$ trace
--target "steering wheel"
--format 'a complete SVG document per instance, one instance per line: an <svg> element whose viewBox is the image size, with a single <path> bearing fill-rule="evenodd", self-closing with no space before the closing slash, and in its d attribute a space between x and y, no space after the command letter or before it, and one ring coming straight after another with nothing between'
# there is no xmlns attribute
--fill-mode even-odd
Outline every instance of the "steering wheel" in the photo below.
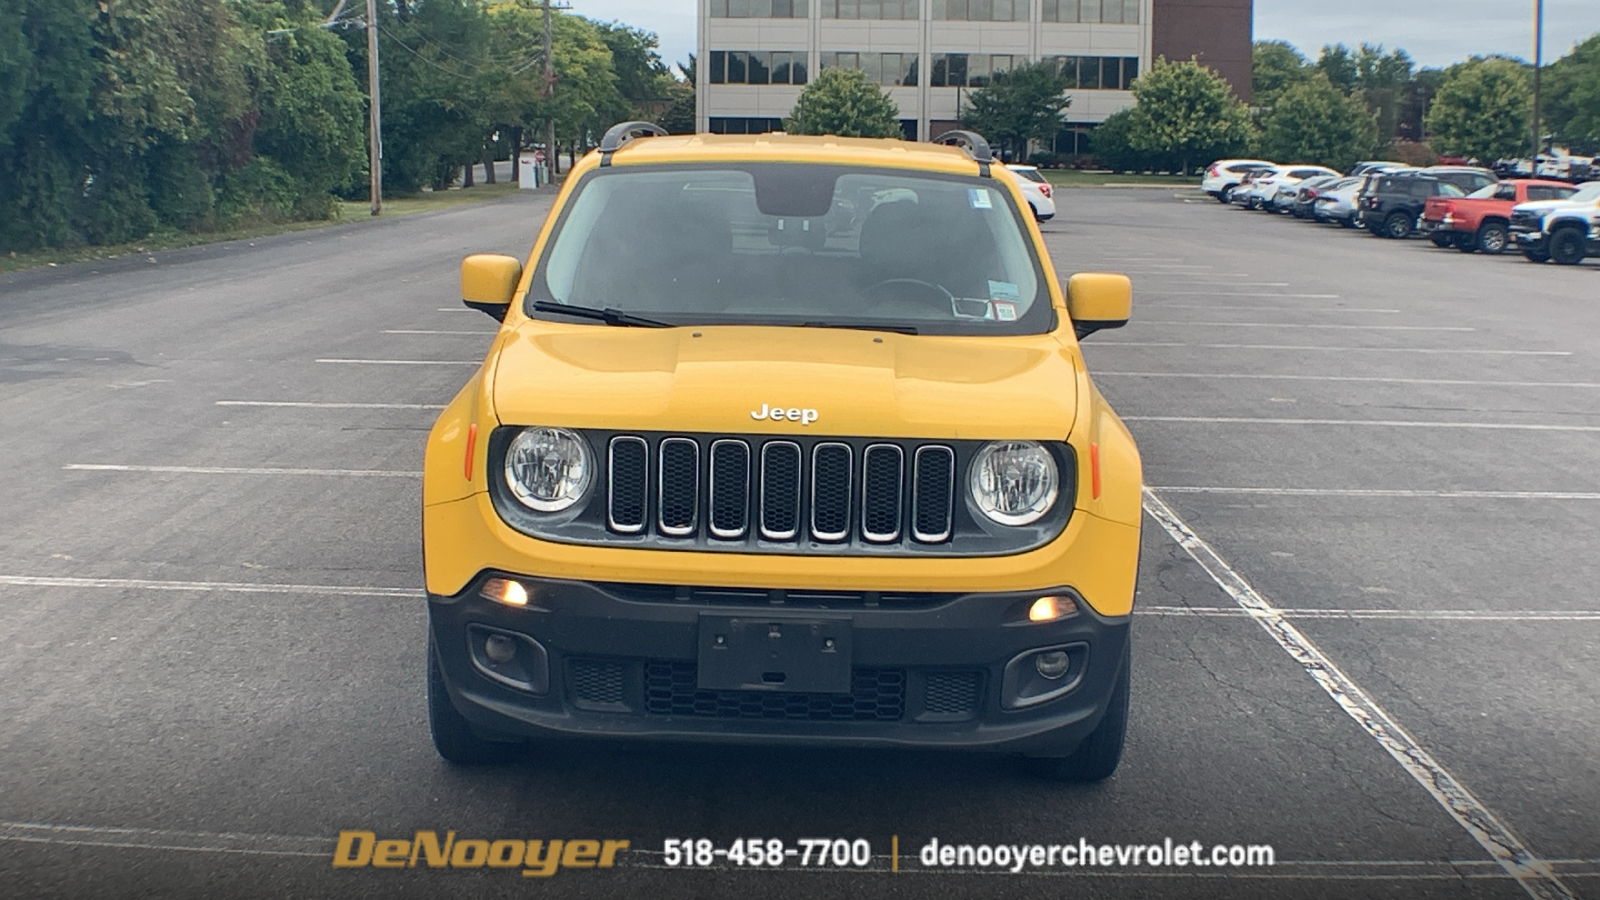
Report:
<svg viewBox="0 0 1600 900"><path fill-rule="evenodd" d="M863 293L869 295L877 293L881 290L892 286L909 285L924 289L931 294L936 294L938 299L942 302L942 308L947 311L952 310L955 302L955 296L944 287L930 282L912 278L894 278L878 282L868 287ZM895 297L891 299L905 299L902 297Z"/></svg>

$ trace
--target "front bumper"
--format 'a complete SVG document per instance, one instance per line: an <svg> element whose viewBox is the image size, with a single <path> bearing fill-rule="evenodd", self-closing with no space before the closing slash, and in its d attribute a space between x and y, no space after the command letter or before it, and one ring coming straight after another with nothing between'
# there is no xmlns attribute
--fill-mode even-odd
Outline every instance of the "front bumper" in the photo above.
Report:
<svg viewBox="0 0 1600 900"><path fill-rule="evenodd" d="M1029 622L1026 609L1044 592L1068 596L1070 591L909 595L894 600L874 594L804 599L773 592L774 600L712 602L686 588L543 579L486 572L453 598L429 594L430 628L452 705L487 736L623 738L839 747L914 746L1016 752L1042 756L1066 756L1100 722L1129 645L1129 617L1103 618L1079 598L1076 614L1048 623ZM736 618L793 630L824 621L848 634L850 688L847 692L706 689L699 669L710 631ZM499 575L527 585L532 599L526 607L509 607L479 595L484 579ZM1040 682L1031 653L1052 648L1065 649L1072 665L1058 681ZM507 636L518 650L516 678L486 659L486 634ZM1015 697L1049 697L1018 708Z"/></svg>

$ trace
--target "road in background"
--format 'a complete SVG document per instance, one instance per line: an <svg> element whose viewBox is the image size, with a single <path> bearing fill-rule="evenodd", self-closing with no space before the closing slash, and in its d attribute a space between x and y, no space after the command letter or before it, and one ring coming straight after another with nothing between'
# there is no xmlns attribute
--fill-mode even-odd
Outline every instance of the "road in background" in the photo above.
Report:
<svg viewBox="0 0 1600 900"><path fill-rule="evenodd" d="M1069 190L1046 233L1059 270L1128 270L1137 288L1134 324L1086 341L1095 378L1138 436L1161 522L1147 518L1135 642L1134 707L1124 768L1107 785L1042 784L1003 758L606 744L543 747L518 766L458 771L438 761L427 738L417 479L427 427L484 355L496 323L456 304L458 262L469 251L526 253L550 199L533 195L394 221L0 277L0 647L0 879L16 897L395 896L644 893L666 898L757 891L775 897L1092 894L1098 897L1527 897L1502 864L1258 622L1287 621L1491 814L1574 896L1600 896L1600 664L1595 538L1600 532L1600 364L1595 357L1600 272L1473 257L1238 211L1167 190ZM1272 843L1280 865L1230 876L1160 869L1014 875L886 871L892 835L906 855L927 842ZM405 838L421 828L489 838L621 838L633 842L613 870L569 871L533 886L512 871L334 871L329 860L341 829ZM875 872L683 872L660 867L666 837L868 837ZM1216 553L1203 565L1169 533L1184 526ZM1246 615L1237 597L1289 610L1284 618ZM1260 593L1223 591L1231 571Z"/></svg>

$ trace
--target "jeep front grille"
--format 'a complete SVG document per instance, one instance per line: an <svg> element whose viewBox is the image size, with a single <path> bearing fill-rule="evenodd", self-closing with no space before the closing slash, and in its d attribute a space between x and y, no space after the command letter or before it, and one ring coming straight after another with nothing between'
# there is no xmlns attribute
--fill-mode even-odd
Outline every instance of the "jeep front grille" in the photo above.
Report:
<svg viewBox="0 0 1600 900"><path fill-rule="evenodd" d="M951 540L957 457L952 447L936 444L906 446L888 441L855 445L827 439L805 448L791 439L668 437L657 439L653 454L646 437L619 434L609 440L606 507L608 528L616 534L640 534L653 522L655 532L666 537L704 537L718 541L794 542L803 539L832 544L860 541L872 545L891 545L908 541L936 545Z"/></svg>

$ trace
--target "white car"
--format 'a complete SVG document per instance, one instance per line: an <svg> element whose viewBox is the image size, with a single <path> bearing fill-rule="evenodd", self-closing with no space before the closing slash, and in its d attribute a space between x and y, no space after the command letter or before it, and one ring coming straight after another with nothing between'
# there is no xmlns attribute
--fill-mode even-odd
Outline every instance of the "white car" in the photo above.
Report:
<svg viewBox="0 0 1600 900"><path fill-rule="evenodd" d="M1200 185L1204 191L1220 202L1226 204L1232 202L1234 190L1240 185L1247 173L1272 168L1275 164L1269 161L1249 159L1229 159L1216 161L1208 167Z"/></svg>
<svg viewBox="0 0 1600 900"><path fill-rule="evenodd" d="M1037 221L1042 222L1050 220L1057 213L1053 196L1053 188L1039 170L1035 166L1016 164L1008 164L1006 168L1017 175L1024 194L1027 198Z"/></svg>
<svg viewBox="0 0 1600 900"><path fill-rule="evenodd" d="M1279 188L1296 185L1304 179L1323 175L1340 175L1336 171L1320 166L1300 164L1278 166L1257 175L1246 190L1235 191L1234 202L1242 202L1247 209L1266 209L1277 212L1288 207L1279 207L1275 202Z"/></svg>

